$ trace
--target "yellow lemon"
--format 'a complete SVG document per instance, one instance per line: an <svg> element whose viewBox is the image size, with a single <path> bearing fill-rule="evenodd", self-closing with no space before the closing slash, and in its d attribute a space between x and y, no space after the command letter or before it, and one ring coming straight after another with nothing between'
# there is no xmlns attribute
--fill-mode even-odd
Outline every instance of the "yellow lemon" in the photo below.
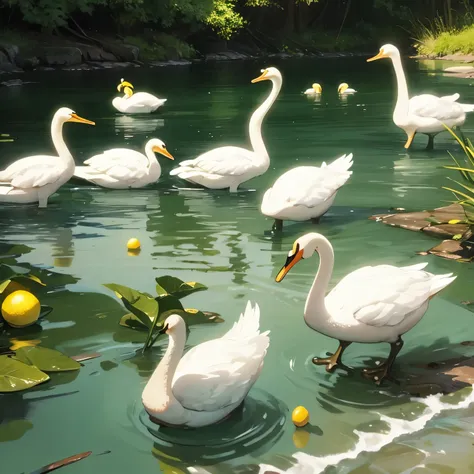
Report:
<svg viewBox="0 0 474 474"><path fill-rule="evenodd" d="M309 421L309 414L308 410L304 407L302 406L298 406L293 410L292 415L292 420L294 424L298 427L302 427L306 425Z"/></svg>
<svg viewBox="0 0 474 474"><path fill-rule="evenodd" d="M18 290L7 296L3 302L1 309L2 315L6 322L13 327L25 327L35 323L38 319L41 309L39 300L34 295L27 291L22 290Z"/></svg>
<svg viewBox="0 0 474 474"><path fill-rule="evenodd" d="M297 429L293 434L293 442L296 448L299 449L303 449L307 444L310 438L310 432L309 432L305 430Z"/></svg>
<svg viewBox="0 0 474 474"><path fill-rule="evenodd" d="M136 250L140 249L141 245L139 240L136 238L131 238L127 243L127 249L130 250Z"/></svg>

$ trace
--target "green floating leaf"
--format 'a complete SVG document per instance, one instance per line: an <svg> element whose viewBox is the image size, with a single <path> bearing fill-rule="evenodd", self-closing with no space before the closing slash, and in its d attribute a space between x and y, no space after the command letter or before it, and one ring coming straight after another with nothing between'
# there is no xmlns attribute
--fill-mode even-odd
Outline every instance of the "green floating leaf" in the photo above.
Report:
<svg viewBox="0 0 474 474"><path fill-rule="evenodd" d="M197 282L184 282L178 278L167 275L166 276L158 277L155 280L157 284L156 287L156 291L159 297L171 295L178 298L182 298L196 292L205 290L209 289L204 285Z"/></svg>
<svg viewBox="0 0 474 474"><path fill-rule="evenodd" d="M41 347L22 347L15 352L15 359L29 365L34 366L41 370L48 372L72 371L80 369L80 363L58 351Z"/></svg>
<svg viewBox="0 0 474 474"><path fill-rule="evenodd" d="M0 442L12 441L20 439L27 431L33 428L33 425L30 421L18 419L20 420L14 420L4 423L0 424Z"/></svg>
<svg viewBox="0 0 474 474"><path fill-rule="evenodd" d="M460 223L464 222L463 221L458 219L452 219L448 221L448 224L453 225Z"/></svg>
<svg viewBox="0 0 474 474"><path fill-rule="evenodd" d="M6 280L1 283L0 284L0 294L2 294L9 285L11 282L11 280L9 279L7 280Z"/></svg>
<svg viewBox="0 0 474 474"><path fill-rule="evenodd" d="M441 224L441 222L435 218L433 217L428 217L424 219L429 222L437 225Z"/></svg>
<svg viewBox="0 0 474 474"><path fill-rule="evenodd" d="M49 376L36 367L25 364L22 362L5 355L1 355L0 358L0 392L4 393L9 392L15 392L25 390L33 387L49 380Z"/></svg>
<svg viewBox="0 0 474 474"><path fill-rule="evenodd" d="M105 284L104 286L112 290L121 299L124 306L138 318L146 327L150 327L154 318L158 314L159 308L158 302L154 298L149 295L125 286L111 283L113 284Z"/></svg>
<svg viewBox="0 0 474 474"><path fill-rule="evenodd" d="M40 314L38 318L39 319L45 318L47 316L51 313L53 309L51 306L45 305L41 305L40 310Z"/></svg>
<svg viewBox="0 0 474 474"><path fill-rule="evenodd" d="M455 240L460 240L462 238L462 234L455 234L457 235L453 235L452 239Z"/></svg>
<svg viewBox="0 0 474 474"><path fill-rule="evenodd" d="M143 322L132 313L128 313L121 318L119 323L121 326L136 330L148 330L149 326L144 325ZM150 327L152 322L150 319Z"/></svg>

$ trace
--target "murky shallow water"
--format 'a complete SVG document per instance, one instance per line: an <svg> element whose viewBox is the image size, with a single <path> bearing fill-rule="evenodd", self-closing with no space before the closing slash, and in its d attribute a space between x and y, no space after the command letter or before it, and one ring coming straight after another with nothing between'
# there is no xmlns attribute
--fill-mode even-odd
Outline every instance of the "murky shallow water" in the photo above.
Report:
<svg viewBox="0 0 474 474"><path fill-rule="evenodd" d="M458 280L433 301L423 321L408 334L395 371L401 380L417 364L473 353L459 342L474 338L471 313L459 302L472 298L472 266L414 254L433 246L436 240L366 220L371 215L395 207L414 209L439 206L452 197L440 189L450 172L440 168L450 160L445 150L458 151L445 133L432 154L423 150L425 137L418 137L410 154L403 151L404 135L392 124L393 76L390 63L368 64L362 59L285 61L278 64L285 78L282 93L265 123L264 132L272 163L268 173L250 182L237 194L175 188L183 184L167 175L173 163L165 161L161 182L145 190L109 191L69 183L44 211L32 206L9 206L0 208L0 234L4 243L27 245L14 260L20 265L35 266L48 285L40 300L55 307L40 331L23 336L71 355L97 351L103 356L86 362L77 374L56 374L51 381L28 392L0 396L0 453L5 473L29 473L43 465L83 451L94 451L91 457L66 468L70 472L182 472L195 465L213 473L258 472L261 462L284 470L299 462L290 473L316 473L331 463L327 473L471 472L473 407L441 411L438 400L415 404L400 387L389 385L381 389L362 379L358 371L329 375L311 363L311 358L334 349L337 343L308 329L302 318L304 302L318 263L317 258L300 263L280 285L273 280L295 238L316 228L309 223L289 223L279 239L268 235L272 223L258 212L262 193L285 169L300 164L317 164L353 151L355 172L318 228L334 244L336 259L333 283L361 265L385 262L400 265L428 261L431 272L457 272ZM0 113L7 118L1 131L16 138L13 144L2 144L0 161L4 164L17 157L50 150L49 117L60 104L72 107L80 115L97 122L95 129L73 124L65 126L66 139L78 162L101 150L125 144L140 149L148 137L161 137L178 160L190 158L218 144L245 144L248 116L267 91L267 85L248 83L265 64L247 62L149 70L43 73L26 78L35 83L4 90ZM250 298L261 306L261 328L271 330L271 342L264 369L242 410L219 426L183 433L151 426L141 406L141 390L162 355L163 344L144 356L137 352L145 336L117 325L124 308L102 284L115 282L153 293L155 277L166 274L205 283L210 290L186 298L185 305L220 312L225 323L192 327L188 346L222 335L234 322ZM139 88L169 98L162 112L148 117L117 116L110 104L118 78L124 76ZM409 64L411 92L460 93L464 102L474 102L474 93L469 81L442 76L440 63ZM387 355L387 345L353 345L347 350L345 362L357 369ZM296 405L305 405L311 413L311 425L296 432L289 416ZM299 95L314 80L323 84L323 98L319 104ZM342 103L337 96L337 84L347 81L360 92ZM136 257L127 255L124 244L133 235L142 241L142 252ZM372 452L344 461L362 443ZM463 131L474 137L472 116ZM392 420L404 416L410 420L399 424Z"/></svg>

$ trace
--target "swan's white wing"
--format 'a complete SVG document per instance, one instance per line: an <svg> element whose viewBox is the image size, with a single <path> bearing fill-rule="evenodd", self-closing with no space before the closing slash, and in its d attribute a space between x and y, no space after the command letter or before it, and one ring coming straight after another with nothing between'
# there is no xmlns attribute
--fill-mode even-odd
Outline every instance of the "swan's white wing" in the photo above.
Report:
<svg viewBox="0 0 474 474"><path fill-rule="evenodd" d="M134 150L117 148L108 150L101 154L93 156L83 163L89 166L88 173L96 173L105 174L117 180L130 179L137 179L145 175L147 171L149 163L146 156Z"/></svg>
<svg viewBox="0 0 474 474"><path fill-rule="evenodd" d="M56 182L62 175L65 169L58 157L39 155L23 158L13 163L4 170L0 172L0 183L7 183L14 187L24 189L42 186Z"/></svg>
<svg viewBox="0 0 474 474"><path fill-rule="evenodd" d="M455 102L452 97L448 98L441 98L428 94L425 94L417 96L410 99L409 106L409 112L414 115L426 118L433 118L442 122L458 118L464 114L464 111L461 105Z"/></svg>
<svg viewBox="0 0 474 474"><path fill-rule="evenodd" d="M271 200L282 202L286 205L295 206L315 207L328 199L342 186L346 183L353 172L348 170L352 165L352 154L342 156L329 165L324 164L320 167L310 166L304 166L293 168L278 178L271 189Z"/></svg>
<svg viewBox="0 0 474 474"><path fill-rule="evenodd" d="M248 302L245 312L229 331L222 338L209 341L195 347L185 354L179 364L173 380L173 393L179 402L187 409L199 411L213 411L237 403L243 399L259 375L269 343L268 332L259 334L259 309L257 304L253 309Z"/></svg>
<svg viewBox="0 0 474 474"><path fill-rule="evenodd" d="M450 283L455 278L450 278L452 274L444 275L434 275L423 270L427 263L404 267L397 267L389 265L382 265L371 267L364 267L351 273L342 279L326 298L326 304L330 313L351 315L360 322L373 326L395 326L402 322L410 313L419 308L432 296Z"/></svg>
<svg viewBox="0 0 474 474"><path fill-rule="evenodd" d="M162 103L167 99L160 99L156 97L151 94L144 92L139 92L132 95L132 96L127 98L126 101L127 105L133 105L134 107L141 106L150 106L152 107Z"/></svg>
<svg viewBox="0 0 474 474"><path fill-rule="evenodd" d="M255 167L255 153L242 148L229 146L214 149L201 155L193 160L186 160L180 163L179 167L172 170L171 175L179 174L185 169L190 171L193 170L213 175L226 176L242 176Z"/></svg>
<svg viewBox="0 0 474 474"><path fill-rule="evenodd" d="M395 326L401 323L410 313L423 305L427 300L454 280L450 275L434 275L422 269L428 264L423 263L406 267L395 267L391 265L379 265L375 267L364 267L345 276L329 294L326 298L326 303L329 311L341 314L351 315L360 322L373 326Z"/></svg>

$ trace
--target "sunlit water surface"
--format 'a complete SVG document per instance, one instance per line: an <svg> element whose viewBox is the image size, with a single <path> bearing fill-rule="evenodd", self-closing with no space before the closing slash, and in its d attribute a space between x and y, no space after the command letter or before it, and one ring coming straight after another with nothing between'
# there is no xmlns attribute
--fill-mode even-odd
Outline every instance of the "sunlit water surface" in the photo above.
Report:
<svg viewBox="0 0 474 474"><path fill-rule="evenodd" d="M268 92L269 83L249 84L265 65L262 61L114 71L35 73L21 78L32 83L1 90L2 133L10 133L16 141L1 144L1 166L23 156L53 151L49 134L49 119L58 106L70 106L80 115L96 122L96 127L68 123L64 128L66 139L78 163L103 149L126 146L141 149L149 137L162 138L177 161L164 160L161 182L144 190L110 191L71 182L50 199L48 209L13 205L0 207L0 238L7 244L27 245L11 263L35 266L49 286L40 299L55 308L40 330L22 336L72 355L99 351L102 357L86 362L79 372L54 375L53 380L28 392L0 396L0 458L4 474L29 473L48 463L91 449L93 456L66 468L70 473L127 472L259 472L259 464L271 465L278 472L300 463L295 473L321 472L327 466L330 473L472 472L472 407L447 411L437 398L425 403L415 402L395 384L379 388L361 378L358 370L330 375L310 362L312 357L334 350L337 343L308 329L302 317L305 298L318 264L317 257L298 264L280 285L273 281L296 237L315 230L329 237L335 249L336 261L332 283L361 265L385 263L404 265L428 261L431 272L456 272L460 277L433 301L423 321L407 335L395 372L400 379L417 363L453 357L470 349L458 344L474 337L473 315L459 303L472 298L473 267L415 253L433 247L437 240L367 220L369 216L396 207L411 209L434 208L452 198L441 189L451 172L441 168L458 149L446 133L437 138L435 152L424 151L426 138L418 135L409 154L402 148L406 137L390 120L395 96L393 72L389 62L368 63L360 59L276 61L285 79L281 95L264 123L264 136L272 161L267 173L245 184L239 193L191 189L168 174L173 164L223 144L246 145L248 116ZM190 346L221 335L233 324L249 299L261 305L261 328L271 330L271 342L262 373L241 411L219 426L194 431L158 430L146 417L141 404L141 392L167 343L158 345L145 356L137 352L145 336L117 325L125 309L102 284L115 282L153 293L155 277L166 274L206 284L210 289L185 299L186 306L220 312L226 321L222 324L194 326L187 342ZM282 172L296 165L319 164L349 152L354 152L353 178L339 191L335 204L317 227L310 223L288 223L281 237L270 236L272 222L258 212L263 193ZM460 93L464 102L474 102L472 81L442 75L443 63L411 63L407 66L411 92ZM137 87L169 100L156 115L128 117L117 114L110 104L120 77L124 77ZM388 353L388 345L353 345L346 353L345 362L357 369ZM295 433L290 411L303 404L311 413L311 424ZM323 99L315 101L300 95L315 80L323 85ZM337 85L345 80L360 92L344 101L337 97ZM132 236L139 238L143 247L139 256L128 256L125 242ZM472 116L463 130L474 137Z"/></svg>

